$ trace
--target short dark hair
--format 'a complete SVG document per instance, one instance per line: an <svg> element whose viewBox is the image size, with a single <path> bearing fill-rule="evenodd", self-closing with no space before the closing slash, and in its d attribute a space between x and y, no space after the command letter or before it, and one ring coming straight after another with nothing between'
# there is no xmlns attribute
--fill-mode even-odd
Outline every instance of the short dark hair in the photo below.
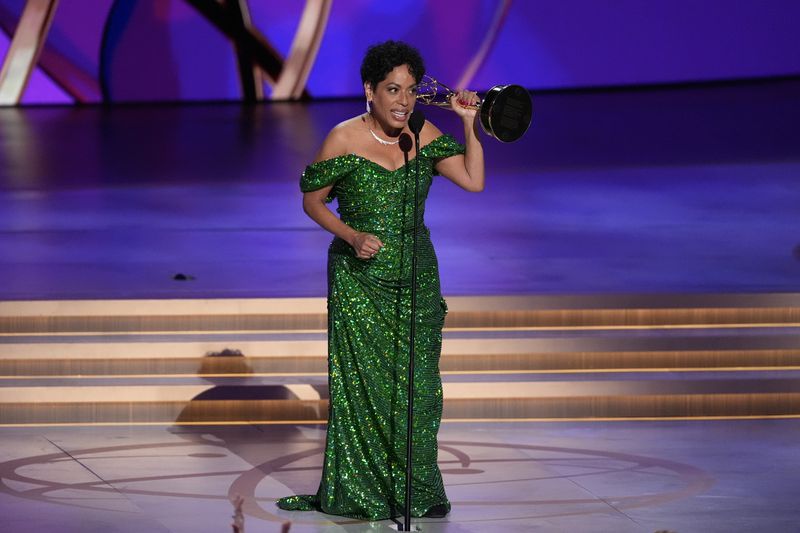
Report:
<svg viewBox="0 0 800 533"><path fill-rule="evenodd" d="M361 73L362 83L369 83L373 90L396 66L408 65L410 72L418 84L426 72L422 57L417 49L403 42L389 40L382 43L373 45L368 48L361 65Z"/></svg>

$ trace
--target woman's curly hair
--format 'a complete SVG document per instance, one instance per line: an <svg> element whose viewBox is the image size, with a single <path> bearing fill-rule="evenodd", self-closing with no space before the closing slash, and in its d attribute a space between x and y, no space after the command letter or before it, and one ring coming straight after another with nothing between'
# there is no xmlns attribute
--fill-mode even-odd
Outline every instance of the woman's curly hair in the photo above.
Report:
<svg viewBox="0 0 800 533"><path fill-rule="evenodd" d="M410 72L418 84L426 72L423 60L417 49L405 43L398 41L389 40L382 43L373 45L368 48L361 65L361 73L362 83L369 83L373 90L396 66L408 65Z"/></svg>

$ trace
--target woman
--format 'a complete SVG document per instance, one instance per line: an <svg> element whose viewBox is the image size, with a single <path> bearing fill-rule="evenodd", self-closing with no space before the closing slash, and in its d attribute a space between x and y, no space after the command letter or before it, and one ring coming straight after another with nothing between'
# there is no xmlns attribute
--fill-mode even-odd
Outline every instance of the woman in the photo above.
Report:
<svg viewBox="0 0 800 533"><path fill-rule="evenodd" d="M328 255L329 370L330 411L322 478L317 495L280 498L278 507L288 510L315 510L367 520L387 519L404 513L407 418L407 369L409 343L411 262L415 161L408 164L408 178L399 142L400 134L409 133L408 120L416 102L417 86L425 72L419 52L404 43L389 41L369 48L360 68L368 111L336 126L325 139L315 163L306 168L301 181L304 210L315 222L335 235ZM484 189L484 161L474 108L467 107L478 101L475 92L461 91L451 99L452 108L463 120L466 142L464 147L426 121L420 133L420 195L417 254L418 283L417 296L413 451L412 516L443 517L450 509L437 463L437 434L442 414L442 389L438 366L446 307L441 296L437 261L423 220L425 199L434 174L439 173L470 192ZM338 197L338 218L325 204Z"/></svg>

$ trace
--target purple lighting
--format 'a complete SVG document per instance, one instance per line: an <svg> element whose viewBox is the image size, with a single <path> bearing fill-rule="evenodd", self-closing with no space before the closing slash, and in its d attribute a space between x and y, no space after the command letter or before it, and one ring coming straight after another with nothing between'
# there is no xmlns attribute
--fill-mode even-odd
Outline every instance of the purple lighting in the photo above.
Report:
<svg viewBox="0 0 800 533"><path fill-rule="evenodd" d="M430 74L451 85L466 79L466 84L483 91L497 84L515 83L532 89L635 85L800 75L800 41L796 40L795 21L800 20L800 3L788 0L730 2L726 0L651 0L644 5L640 0L620 0L609 5L590 0L548 0L533 2L498 0L469 0L460 3L457 10L439 2L372 2L337 0L332 7L306 87L312 97L359 96L361 91L357 69L366 46L390 38L408 41L422 50ZM184 0L120 2L107 1L59 4L41 60L51 82L36 74L30 83L24 103L80 101L96 102L101 99L100 87L104 82L112 101L239 100L242 94L235 50L229 38L202 13ZM287 59L303 13L303 2L248 2L254 34L279 63ZM13 0L0 0L0 27L8 34L14 30L23 4ZM272 83L264 83L264 95L270 96ZM1 50L7 48L7 35L0 39Z"/></svg>

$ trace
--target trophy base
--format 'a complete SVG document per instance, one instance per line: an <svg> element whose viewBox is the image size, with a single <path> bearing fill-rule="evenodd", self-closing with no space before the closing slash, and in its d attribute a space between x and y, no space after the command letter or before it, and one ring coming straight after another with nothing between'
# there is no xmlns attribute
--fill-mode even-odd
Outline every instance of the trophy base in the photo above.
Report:
<svg viewBox="0 0 800 533"><path fill-rule="evenodd" d="M489 90L482 102L480 108L480 119L482 127L487 134L503 142L513 142L519 139L529 128L532 118L532 100L528 90L518 85L498 85Z"/></svg>

